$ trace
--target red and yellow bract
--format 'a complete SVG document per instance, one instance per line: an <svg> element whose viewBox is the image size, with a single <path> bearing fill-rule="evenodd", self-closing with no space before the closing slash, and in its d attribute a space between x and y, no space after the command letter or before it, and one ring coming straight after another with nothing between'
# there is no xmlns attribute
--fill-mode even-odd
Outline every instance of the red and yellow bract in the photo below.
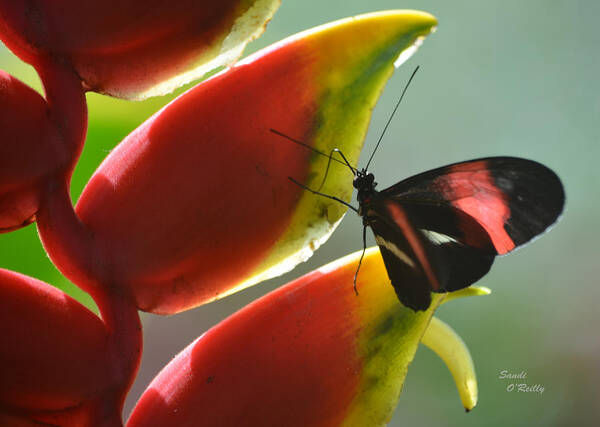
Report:
<svg viewBox="0 0 600 427"><path fill-rule="evenodd" d="M429 310L417 313L399 303L391 286L378 250L374 248L367 252L362 264L358 280L359 296L354 293L353 280L360 252L353 254L297 279L249 305L208 331L179 354L153 381L138 403L128 423L129 427L165 425L194 426L200 419L204 425L235 426L260 426L271 425L300 426L379 426L388 421L396 404L408 366L433 313L442 298L438 294Z"/></svg>
<svg viewBox="0 0 600 427"><path fill-rule="evenodd" d="M288 270L305 259L330 235L346 208L334 201L309 195L287 178L291 177L316 188L321 182L327 159L270 132L271 127L328 153L335 147L342 149L352 163L357 161L371 111L399 56L416 45L437 23L429 14L411 11L390 11L347 19L294 36L256 54L222 74L209 79L176 99L129 135L107 158L87 184L75 211L94 239L91 245L103 272L85 271L90 282L109 271L119 283L128 287L142 310L165 314L178 312L215 299ZM349 201L352 189L349 169L335 165L331 168L323 191ZM52 240L64 237L58 228L41 228L41 236L56 264L65 272L77 270L77 266L63 264L76 262L79 250L62 258L52 250Z"/></svg>

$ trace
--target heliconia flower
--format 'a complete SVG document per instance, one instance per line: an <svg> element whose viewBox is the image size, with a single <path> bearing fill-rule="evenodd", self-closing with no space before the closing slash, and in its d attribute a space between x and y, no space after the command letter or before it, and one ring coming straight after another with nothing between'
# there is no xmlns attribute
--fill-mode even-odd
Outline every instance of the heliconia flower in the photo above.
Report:
<svg viewBox="0 0 600 427"><path fill-rule="evenodd" d="M476 404L477 388L472 361L463 341L441 321L432 319L433 312L444 299L445 294L435 294L429 310L416 312L400 304L391 285L377 247L367 251L358 276L358 296L353 290L353 280L360 252L331 263L284 286L249 305L211 329L191 344L172 360L151 383L136 405L128 423L128 427L175 425L181 427L198 425L199 420L206 426L381 426L389 422L399 397L407 370L421 339L439 354L453 373L465 408L469 410ZM467 289L456 292L455 296L485 294L486 289Z"/></svg>
<svg viewBox="0 0 600 427"><path fill-rule="evenodd" d="M269 130L274 129L328 154L334 148L341 148L351 163L357 161L373 106L395 65L405 59L434 27L437 21L426 13L411 11L387 11L343 20L298 34L245 59L226 72L205 81L172 102L133 132L107 157L86 186L76 208L78 219L61 223L59 211L66 211L67 196L61 206L48 206L38 222L44 246L57 266L76 283L112 282L128 288L140 309L158 313L174 313L205 303L284 272L306 259L329 236L345 212L345 206L326 198L314 199L288 177L315 188L322 182L328 159ZM352 173L345 167L333 164L322 191L348 201L352 192ZM89 240L76 241L80 235Z"/></svg>
<svg viewBox="0 0 600 427"><path fill-rule="evenodd" d="M42 425L33 422L49 423L44 425L79 426L121 426L121 412L123 401L139 362L139 354L131 358L113 339L114 331L94 314L61 291L41 281L0 268L0 335L3 339L0 354L0 426ZM133 338L130 346L140 346Z"/></svg>
<svg viewBox="0 0 600 427"><path fill-rule="evenodd" d="M58 62L70 64L86 89L129 99L139 99L165 93L194 79L219 66L230 64L240 56L246 44L260 35L280 4L280 0L223 0L219 1L177 0L166 2L141 2L137 0L63 0L58 3L41 0L20 1L2 0L0 4L0 38L21 59L35 66L39 57L52 57Z"/></svg>

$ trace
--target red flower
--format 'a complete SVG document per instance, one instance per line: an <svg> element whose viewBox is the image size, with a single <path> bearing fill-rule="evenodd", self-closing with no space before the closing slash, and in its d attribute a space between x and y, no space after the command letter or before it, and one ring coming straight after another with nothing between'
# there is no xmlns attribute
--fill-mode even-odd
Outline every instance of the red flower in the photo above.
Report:
<svg viewBox="0 0 600 427"><path fill-rule="evenodd" d="M312 187L320 184L327 159L269 131L273 128L327 154L333 147L342 148L352 163L357 160L373 106L398 61L406 58L437 23L430 15L412 11L383 12L340 21L294 36L258 53L182 95L135 130L110 155L91 178L75 210L69 196L69 180L85 139L87 117L84 90L95 90L127 97L141 97L173 86L175 81L196 76L198 57L210 62L203 70L214 67L221 52L228 64L269 19L277 2L270 0L213 3L183 2L143 5L139 2L75 2L51 3L33 0L26 5L0 0L0 36L15 53L35 66L45 87L45 100L6 74L0 89L5 157L0 160L0 228L7 230L36 219L43 245L58 269L96 300L101 320L56 289L30 278L0 269L0 326L5 344L0 351L0 423L16 425L37 422L70 426L119 425L123 401L136 373L141 354L141 332L137 309L169 314L195 307L291 269L314 252L340 221L346 208L329 200L309 197L289 177ZM198 340L160 375L135 410L131 424L196 425L199 416L216 425L238 424L243 412L254 425L269 420L280 424L327 425L345 421L363 425L386 419L399 392L405 372L439 298L426 313L415 313L399 305L384 275L379 257L367 256L360 278L379 278L360 285L361 298L355 296L349 279L355 270L350 259L310 275L253 304ZM333 166L323 189L347 200L352 195L348 170ZM243 406L231 411L231 398ZM272 406L260 407L261 399Z"/></svg>

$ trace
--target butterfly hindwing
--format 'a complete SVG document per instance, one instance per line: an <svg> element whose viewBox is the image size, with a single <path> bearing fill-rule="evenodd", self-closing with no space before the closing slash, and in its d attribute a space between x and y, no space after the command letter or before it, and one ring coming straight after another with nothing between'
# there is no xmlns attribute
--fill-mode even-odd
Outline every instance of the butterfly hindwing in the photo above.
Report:
<svg viewBox="0 0 600 427"><path fill-rule="evenodd" d="M449 205L433 205L403 204L403 209L412 220L413 225L424 234L427 244L432 244L438 260L444 265L444 274L442 278L441 291L452 291L464 288L476 282L489 271L497 254L489 235L483 227L473 218L462 211Z"/></svg>
<svg viewBox="0 0 600 427"><path fill-rule="evenodd" d="M374 234L387 271L388 276L399 299L404 305L415 310L423 310L429 307L431 300L431 291L435 288L439 288L437 275L431 267L431 261L434 255L428 251L429 247L424 243L421 235L409 224L397 225L389 215L383 204L379 205L374 204L372 209L367 214L367 222ZM417 239L417 247L410 243L406 231L412 232L412 237ZM424 262L419 260L418 252L421 252Z"/></svg>
<svg viewBox="0 0 600 427"><path fill-rule="evenodd" d="M557 220L564 206L564 192L561 182L554 172L548 168L534 161L511 157L490 157L450 165L435 169L416 175L382 191L381 196L399 201L404 205L447 205L460 210L475 219L486 230L498 254L504 254L527 242L544 231Z"/></svg>
<svg viewBox="0 0 600 427"><path fill-rule="evenodd" d="M395 201L378 198L367 205L366 218L373 231L392 284L399 298L403 304L416 310L425 310L431 302L430 292L442 292L464 288L475 282L490 270L495 254L489 237L483 228L474 220L460 211L451 207L429 206L405 206Z"/></svg>

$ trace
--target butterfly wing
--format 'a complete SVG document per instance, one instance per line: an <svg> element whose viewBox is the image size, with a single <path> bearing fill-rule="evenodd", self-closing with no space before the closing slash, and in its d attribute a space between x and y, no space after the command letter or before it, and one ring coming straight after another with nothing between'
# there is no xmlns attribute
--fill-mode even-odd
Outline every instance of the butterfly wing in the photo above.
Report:
<svg viewBox="0 0 600 427"><path fill-rule="evenodd" d="M425 208L404 205L394 200L382 198L377 198L369 203L365 211L366 222L372 229L390 279L398 297L403 304L415 310L424 310L429 307L431 300L430 292L443 292L464 288L475 282L489 271L496 253L488 235L481 225L469 216L451 206L432 206Z"/></svg>
<svg viewBox="0 0 600 427"><path fill-rule="evenodd" d="M534 161L512 157L490 157L452 164L416 175L382 191L380 196L400 202L404 206L413 206L416 210L420 206L445 206L452 207L475 219L485 230L490 237L497 254L504 254L527 242L543 232L557 220L563 209L565 200L564 190L560 180L552 170ZM438 218L429 218L429 224L434 223ZM463 230L465 235L469 230Z"/></svg>

